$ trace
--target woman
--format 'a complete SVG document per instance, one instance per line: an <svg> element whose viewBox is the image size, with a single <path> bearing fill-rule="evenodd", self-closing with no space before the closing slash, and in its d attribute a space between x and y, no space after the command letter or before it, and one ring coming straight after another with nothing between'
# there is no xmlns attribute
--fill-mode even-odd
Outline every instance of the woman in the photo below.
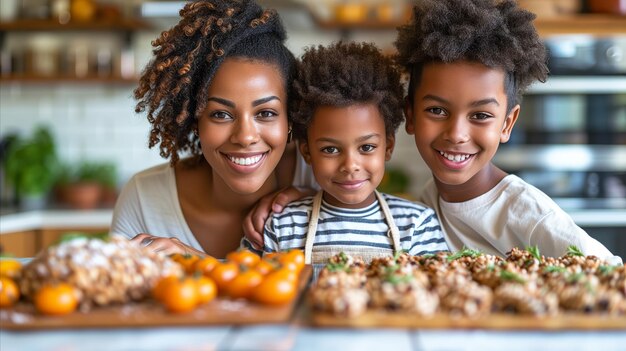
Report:
<svg viewBox="0 0 626 351"><path fill-rule="evenodd" d="M257 201L291 185L306 187L311 179L296 155L295 145L290 142L291 129L287 114L287 104L295 61L291 52L284 46L285 32L276 13L271 10L264 10L252 1L212 1L189 2L181 12L180 22L153 42L154 58L146 67L134 97L138 99L137 112L148 111L148 120L152 125L149 147L159 144L161 155L171 162L137 173L123 189L114 212L111 232L125 235L135 241L166 254L179 253L207 254L220 258L237 248L243 235L242 221ZM186 153L190 156L179 160L181 153Z"/></svg>

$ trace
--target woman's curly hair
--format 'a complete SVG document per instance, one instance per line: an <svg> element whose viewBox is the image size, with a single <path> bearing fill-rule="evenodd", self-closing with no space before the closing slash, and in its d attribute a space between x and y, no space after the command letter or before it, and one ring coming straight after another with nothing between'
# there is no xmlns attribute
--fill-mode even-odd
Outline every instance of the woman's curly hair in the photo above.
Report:
<svg viewBox="0 0 626 351"><path fill-rule="evenodd" d="M391 58L384 56L375 45L367 43L344 43L340 42L326 47L320 46L307 48L304 53L298 66L298 72L294 82L294 93L290 106L290 114L292 115L294 136L300 140L306 140L307 131L317 107L324 106L345 107L351 105L363 103L372 103L377 106L384 120L387 135L394 135L398 127L404 120L402 109L402 101L404 92L401 80L401 74Z"/></svg>
<svg viewBox="0 0 626 351"><path fill-rule="evenodd" d="M291 85L295 72L296 61L294 55L285 47L286 33L275 10L264 10L252 0L200 0L187 3L180 12L181 19L177 25L164 32L152 43L154 56L143 71L138 87L134 92L134 96L138 101L135 112L143 112L147 109L147 119L152 125L149 140L149 148L159 144L160 155L165 158L170 158L172 166L178 161L180 153L188 152L196 156L201 155L199 139L193 132L197 125L197 119L206 108L206 97L209 86L219 66L227 57L241 57L274 65L280 70L289 99Z"/></svg>
<svg viewBox="0 0 626 351"><path fill-rule="evenodd" d="M543 82L547 79L548 69L546 63L546 50L532 23L536 16L532 13L518 7L515 0L421 0L413 8L413 18L410 24L399 27L398 37L395 43L398 50L397 62L408 70L411 76L409 86L409 99L412 99L416 86L420 82L423 65L430 62L441 62L448 63L461 60L481 63L489 67L500 68L506 72L505 86L508 100L508 111L514 106L513 102L518 103L522 92L536 79Z"/></svg>

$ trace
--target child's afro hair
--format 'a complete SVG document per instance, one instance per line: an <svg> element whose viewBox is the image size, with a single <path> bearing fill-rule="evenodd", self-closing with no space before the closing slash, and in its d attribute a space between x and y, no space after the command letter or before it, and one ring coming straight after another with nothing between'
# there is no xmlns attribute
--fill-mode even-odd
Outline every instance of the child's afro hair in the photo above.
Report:
<svg viewBox="0 0 626 351"><path fill-rule="evenodd" d="M423 65L430 62L442 62L447 63L463 60L481 63L489 67L500 68L506 72L510 87L506 89L510 106L512 101L517 102L522 92L536 79L543 82L547 79L548 69L546 63L546 50L532 22L536 16L532 13L518 7L515 0L420 0L413 8L413 20L408 24L400 27L397 40L395 44L398 50L397 61L411 73L411 82L409 86L409 99L419 81Z"/></svg>
<svg viewBox="0 0 626 351"><path fill-rule="evenodd" d="M290 105L291 117L294 123L293 129L295 137L300 140L306 140L306 132L311 123L316 108L322 106L345 107L356 104L372 103L377 106L384 121L387 135L394 135L398 127L404 120L402 105L404 90L401 81L401 74L391 58L382 54L377 47L369 43L349 43L339 42L326 47L320 46L307 48L298 67L298 73L294 83L294 95Z"/></svg>

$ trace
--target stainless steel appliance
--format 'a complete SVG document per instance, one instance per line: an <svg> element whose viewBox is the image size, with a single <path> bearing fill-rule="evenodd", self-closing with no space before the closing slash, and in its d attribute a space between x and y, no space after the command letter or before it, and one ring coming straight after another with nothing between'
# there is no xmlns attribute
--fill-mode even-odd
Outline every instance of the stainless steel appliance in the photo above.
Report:
<svg viewBox="0 0 626 351"><path fill-rule="evenodd" d="M602 213L606 216L592 216L582 227L621 257L626 257L626 36L605 38L596 38L589 36L550 37L546 42L550 57L549 65L551 72L548 82L531 87L523 100L521 113L509 143L503 145L496 155L494 162L505 170L516 174L545 192L568 212L577 214L592 213Z"/></svg>

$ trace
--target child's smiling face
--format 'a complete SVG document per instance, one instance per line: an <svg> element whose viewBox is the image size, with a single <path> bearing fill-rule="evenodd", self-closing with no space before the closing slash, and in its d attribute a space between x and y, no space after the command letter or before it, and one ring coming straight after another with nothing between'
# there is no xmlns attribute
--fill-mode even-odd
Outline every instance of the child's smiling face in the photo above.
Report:
<svg viewBox="0 0 626 351"><path fill-rule="evenodd" d="M325 106L317 108L307 132L307 141L300 144L300 149L307 163L311 164L316 180L325 192L324 199L332 205L347 208L358 208L366 206L374 202L375 198L374 191L381 181L385 170L385 161L390 159L393 150L395 139L392 135L387 137L384 120L375 104L359 104L345 107L337 107Z"/></svg>
<svg viewBox="0 0 626 351"><path fill-rule="evenodd" d="M494 186L493 168L491 161L501 143L507 142L519 111L519 106L515 106L507 116L507 98L504 86L505 73L501 70L490 68L478 63L456 62L448 64L438 63L431 63L424 66L421 79L414 92L412 105L407 103L406 110L407 118L406 129L408 133L414 135L417 148L432 172L441 194L446 200L446 196L462 190L468 195L459 198L458 194L447 197L456 201L463 201L484 193Z"/></svg>

